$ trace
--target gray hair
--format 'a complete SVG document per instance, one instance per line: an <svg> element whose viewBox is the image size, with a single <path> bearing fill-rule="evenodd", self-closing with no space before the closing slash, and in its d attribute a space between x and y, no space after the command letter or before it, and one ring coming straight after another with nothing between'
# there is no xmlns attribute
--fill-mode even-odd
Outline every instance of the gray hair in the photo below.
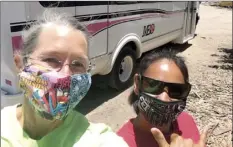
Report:
<svg viewBox="0 0 233 147"><path fill-rule="evenodd" d="M33 52L37 45L39 35L45 25L50 23L53 24L63 26L67 26L78 30L82 32L84 35L87 41L88 47L89 45L89 35L87 30L85 26L79 22L76 18L73 17L68 14L63 13L59 13L48 9L44 11L41 17L40 17L34 22L23 30L22 39L23 39L22 50L21 55L24 57L29 55Z"/></svg>

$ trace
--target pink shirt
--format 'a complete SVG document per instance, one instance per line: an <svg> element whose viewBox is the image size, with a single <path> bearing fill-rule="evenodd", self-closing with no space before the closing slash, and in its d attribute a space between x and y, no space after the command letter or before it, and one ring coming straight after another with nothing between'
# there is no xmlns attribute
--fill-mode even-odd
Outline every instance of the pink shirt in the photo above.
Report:
<svg viewBox="0 0 233 147"><path fill-rule="evenodd" d="M128 143L129 147L158 147L158 145L153 136L151 133L146 133L141 131L133 126L132 121L134 119L131 119L119 129L117 133L120 136ZM184 138L189 138L193 140L196 144L199 141L200 135L196 124L193 118L186 112L182 112L178 117L176 121L173 124L174 132L171 133L176 133L180 135ZM170 143L170 135L172 134L166 134L168 135L164 135L168 143Z"/></svg>

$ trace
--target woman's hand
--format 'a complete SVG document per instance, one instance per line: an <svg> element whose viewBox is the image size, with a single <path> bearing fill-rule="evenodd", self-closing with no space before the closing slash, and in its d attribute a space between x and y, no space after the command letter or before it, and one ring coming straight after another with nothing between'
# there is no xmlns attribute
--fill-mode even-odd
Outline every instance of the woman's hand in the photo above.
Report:
<svg viewBox="0 0 233 147"><path fill-rule="evenodd" d="M159 146L160 147L205 147L206 145L205 146L207 139L207 129L201 134L199 142L196 144L195 145L193 141L191 140L193 139L185 139L180 136L177 134L173 133L171 136L171 143L169 144L166 140L164 136L160 130L156 128L152 128L151 131L153 135Z"/></svg>

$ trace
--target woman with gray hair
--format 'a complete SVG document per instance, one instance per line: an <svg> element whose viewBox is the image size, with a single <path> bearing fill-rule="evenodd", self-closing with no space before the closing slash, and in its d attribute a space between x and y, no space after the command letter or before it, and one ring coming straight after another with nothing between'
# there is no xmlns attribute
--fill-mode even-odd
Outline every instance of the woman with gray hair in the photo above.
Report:
<svg viewBox="0 0 233 147"><path fill-rule="evenodd" d="M15 62L19 72L19 80L20 86L24 92L24 103L4 108L1 112L1 146L4 147L101 147L126 147L127 145L122 139L112 132L110 128L103 124L95 124L91 123L81 114L73 109L87 93L91 84L91 76L89 72L88 47L88 38L86 30L76 19L67 15L61 15L50 11L46 11L39 20L32 24L29 29L25 30L23 34L23 49L21 55L15 55Z"/></svg>

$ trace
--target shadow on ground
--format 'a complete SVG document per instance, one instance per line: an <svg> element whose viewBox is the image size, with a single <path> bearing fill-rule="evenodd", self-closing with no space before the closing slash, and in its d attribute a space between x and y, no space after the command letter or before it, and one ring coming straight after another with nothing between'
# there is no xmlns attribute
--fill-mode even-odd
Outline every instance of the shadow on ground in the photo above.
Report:
<svg viewBox="0 0 233 147"><path fill-rule="evenodd" d="M102 76L96 75L92 77L92 85L88 93L82 101L76 106L75 110L76 110L85 115L92 111L105 102L115 97L125 90L128 88L126 88L120 91L118 91L114 89L109 87L107 83L108 81L108 77L106 76ZM143 54L141 58L137 60L136 67L137 69L140 62L140 61L142 58L144 56L153 52L154 53L163 49L164 50L171 50L175 51L175 53L183 52L184 51L192 45L187 43L182 45L174 44L170 44L170 43L155 49L149 52Z"/></svg>
<svg viewBox="0 0 233 147"><path fill-rule="evenodd" d="M115 97L125 90L117 91L117 90L112 88L108 86L107 81L108 81L105 76L98 76L98 75L92 77L92 85L90 89L84 99L76 106L75 110L76 110L85 115L87 114L105 102Z"/></svg>
<svg viewBox="0 0 233 147"><path fill-rule="evenodd" d="M217 69L220 69L218 68L225 70L232 70L233 68L233 49L223 48L218 48L218 50L221 54L222 55L218 54L214 54L210 55L213 56L218 57L217 64L211 65L209 65L209 67Z"/></svg>

